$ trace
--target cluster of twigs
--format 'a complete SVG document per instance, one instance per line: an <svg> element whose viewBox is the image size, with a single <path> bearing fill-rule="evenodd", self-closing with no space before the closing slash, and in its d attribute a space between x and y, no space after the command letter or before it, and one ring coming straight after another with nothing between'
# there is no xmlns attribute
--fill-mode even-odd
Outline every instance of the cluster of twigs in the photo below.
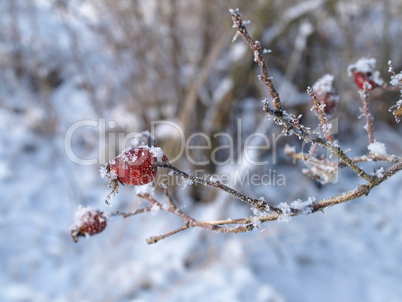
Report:
<svg viewBox="0 0 402 302"><path fill-rule="evenodd" d="M172 197L169 193L167 187L161 185L160 187L163 191L168 201L168 204L162 204L149 194L140 195L138 196L150 202L150 206L128 213L117 211L112 213L113 216L122 216L125 218L142 213L154 210L163 210L174 214L182 218L185 222L183 227L176 229L165 234L148 238L147 241L150 244L158 242L160 240L173 235L184 230L195 227L199 227L218 232L229 233L239 233L249 231L253 229L252 221L249 219L232 219L213 221L198 221L182 212L177 206ZM222 227L222 225L232 225L235 224L239 226L227 227Z"/></svg>
<svg viewBox="0 0 402 302"><path fill-rule="evenodd" d="M308 87L307 92L311 98L313 108L316 112L320 126L318 131L313 131L300 123L300 118L290 113L286 112L268 70L264 57L266 51L262 49L259 41L255 41L249 34L245 26L248 22L243 21L238 9L230 11L236 34L233 40L241 35L253 52L255 61L259 66L261 73L258 77L268 90L271 100L265 99L263 109L267 116L273 118L276 123L281 126L287 135L295 135L304 142L313 144L310 153L296 153L294 148L287 148L287 154L295 160L302 160L310 163L314 167L318 168L309 173L322 181L329 178L333 174L337 173L338 167L349 167L358 177L366 181L352 190L332 197L317 201L312 200L302 203L281 204L276 206L268 204L263 198L257 199L244 195L236 190L225 185L218 181L208 180L194 176L179 169L166 162L157 162L158 167L170 169L176 177L180 177L192 182L222 190L251 206L254 213L249 217L237 219L231 219L212 221L199 221L182 212L177 206L166 187L161 187L167 199L168 203L161 203L149 194L138 195L150 203L148 207L127 213L114 211L113 215L123 216L124 218L150 211L157 208L178 216L184 220L184 226L159 236L153 236L146 241L150 244L187 229L195 227L199 227L219 232L230 233L237 233L251 231L261 223L280 219L287 215L288 217L317 212L327 207L345 202L369 194L370 190L398 172L402 169L402 158L396 155L380 154L373 151L359 157L352 158L347 155L345 150L341 149L331 134L327 116L320 101L312 89ZM362 113L366 120L366 128L370 144L375 143L372 119L369 108L369 91L366 85L360 93L363 104ZM393 165L380 173L373 175L360 168L357 164L368 161L383 161L393 163ZM327 158L318 156L316 152L318 147L328 150L331 155L338 158L337 162L332 162Z"/></svg>

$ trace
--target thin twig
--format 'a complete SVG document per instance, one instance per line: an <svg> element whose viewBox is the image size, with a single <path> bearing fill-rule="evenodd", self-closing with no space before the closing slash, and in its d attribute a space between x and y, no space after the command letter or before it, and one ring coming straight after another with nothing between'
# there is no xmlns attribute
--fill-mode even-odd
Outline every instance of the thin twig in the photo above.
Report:
<svg viewBox="0 0 402 302"><path fill-rule="evenodd" d="M355 199L364 195L368 195L372 188L378 185L393 175L402 170L402 162L400 162L395 164L388 169L384 172L382 177L375 177L372 181L360 186L354 190L347 192L331 198L325 199L315 204L314 211L317 211L330 206L341 203L351 200Z"/></svg>
<svg viewBox="0 0 402 302"><path fill-rule="evenodd" d="M148 194L143 194L145 195L138 194L139 197L147 200L158 207L158 208L174 214L184 219L185 221L189 222L193 222L196 221L192 218L188 216L175 207L165 207L159 202L150 195Z"/></svg>
<svg viewBox="0 0 402 302"><path fill-rule="evenodd" d="M121 217L125 218L139 214L147 212L150 212L152 210L152 206L149 206L149 207L138 209L132 212L128 212L116 211L111 213L110 215L113 216L123 216Z"/></svg>
<svg viewBox="0 0 402 302"><path fill-rule="evenodd" d="M213 187L224 191L234 196L240 200L246 203L255 207L260 210L267 211L273 211L278 213L282 213L281 209L274 206L268 204L265 200L261 199L257 199L249 197L239 192L232 188L225 185L218 181L214 181L208 180L194 176L179 169L166 162L158 162L154 164L161 168L165 168L169 169L174 172L175 175L178 175L184 178L203 185Z"/></svg>
<svg viewBox="0 0 402 302"><path fill-rule="evenodd" d="M335 141L330 133L330 128L328 125L326 115L322 108L321 104L317 97L313 91L310 87L307 87L307 92L311 98L315 110L316 110L320 124L322 130L323 130L326 137L329 142L333 143Z"/></svg>
<svg viewBox="0 0 402 302"><path fill-rule="evenodd" d="M168 189L166 186L161 186L163 191L169 202L171 207L172 208L176 210L177 210L177 207L171 195L169 194Z"/></svg>
<svg viewBox="0 0 402 302"><path fill-rule="evenodd" d="M376 161L374 162L379 162L379 161L396 163L401 161L402 159L402 158L395 155L378 155L370 153L371 154L351 158L351 159L354 163L371 162ZM299 153L293 152L289 152L289 151L285 154L289 156L294 160L298 160L314 162L315 162L319 163L323 161L314 156L314 154L309 154L301 152ZM341 160L338 162L333 162L334 164L338 164L340 168L341 167L346 167L347 165L346 163Z"/></svg>
<svg viewBox="0 0 402 302"><path fill-rule="evenodd" d="M282 109L281 101L279 94L274 86L272 82L272 78L269 73L265 62L263 58L263 53L259 41L254 41L249 34L244 24L238 9L231 9L230 12L232 16L233 26L237 28L237 32L236 35L241 34L248 44L253 51L255 60L258 64L262 73L258 78L263 82L269 91L272 97L275 110L276 109Z"/></svg>
<svg viewBox="0 0 402 302"><path fill-rule="evenodd" d="M269 107L266 101L264 108L264 110L267 114L272 115L278 120L276 121L280 123L289 131L290 131L300 138L309 143L317 143L322 147L327 149L337 156L359 176L367 181L371 181L372 177L367 173L356 165L345 153L340 147L336 145L329 142L325 141L313 133L309 133L307 129L304 127L297 128L291 121L291 119L288 114L284 112L280 112L277 110L269 108Z"/></svg>
<svg viewBox="0 0 402 302"><path fill-rule="evenodd" d="M190 228L190 226L187 222L183 227L179 228L165 234L157 236L152 236L146 240L148 244L152 244L156 243L161 240L176 234L189 228Z"/></svg>
<svg viewBox="0 0 402 302"><path fill-rule="evenodd" d="M370 85L366 82L365 81L363 90L360 91L360 95L363 102L362 114L363 114L366 120L365 130L367 131L368 135L369 143L371 144L375 142L373 130L373 119L369 109L369 105L368 100L369 96L368 85Z"/></svg>

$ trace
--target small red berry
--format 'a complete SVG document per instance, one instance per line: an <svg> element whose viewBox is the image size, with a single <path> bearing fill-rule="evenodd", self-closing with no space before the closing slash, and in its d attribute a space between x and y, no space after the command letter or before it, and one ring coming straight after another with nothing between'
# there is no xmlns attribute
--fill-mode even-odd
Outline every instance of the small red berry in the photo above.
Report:
<svg viewBox="0 0 402 302"><path fill-rule="evenodd" d="M353 77L355 85L361 90L367 89L368 91L372 91L377 87L381 87L384 82L380 76L380 72L377 70L375 70L376 63L376 59L374 58L363 57L353 64L348 66L348 72L349 76Z"/></svg>
<svg viewBox="0 0 402 302"><path fill-rule="evenodd" d="M86 207L87 208L80 207L80 209L76 212L75 217L75 225L70 228L72 237L75 243L78 241L78 237L83 236L87 237L92 236L101 232L106 228L107 224L107 219L103 212L99 210Z"/></svg>
<svg viewBox="0 0 402 302"><path fill-rule="evenodd" d="M377 86L378 87L380 86L373 80L371 72L365 72L367 73L360 72L356 70L353 70L354 81L357 87L361 90L365 89L364 88L364 83L368 83L368 85L367 90L370 91L374 90Z"/></svg>

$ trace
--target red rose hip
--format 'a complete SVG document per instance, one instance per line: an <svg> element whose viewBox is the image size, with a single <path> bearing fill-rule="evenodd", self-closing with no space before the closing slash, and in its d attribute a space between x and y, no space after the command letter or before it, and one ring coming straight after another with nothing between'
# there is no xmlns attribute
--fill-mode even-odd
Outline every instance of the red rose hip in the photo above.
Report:
<svg viewBox="0 0 402 302"><path fill-rule="evenodd" d="M380 76L380 72L377 70L375 70L376 60L372 58L363 57L353 64L348 66L348 72L349 76L353 78L355 85L361 90L373 91L377 87L381 87L384 82Z"/></svg>
<svg viewBox="0 0 402 302"><path fill-rule="evenodd" d="M106 228L107 224L107 219L103 212L99 210L86 207L80 207L78 211L76 212L75 217L75 224L70 228L72 239L73 237L74 242L78 242L78 237L83 236L87 237L92 236L101 232Z"/></svg>
<svg viewBox="0 0 402 302"><path fill-rule="evenodd" d="M100 169L100 173L102 178L106 177L110 179L109 186L111 190L105 201L108 205L112 195L118 192L119 183L129 185L145 185L153 181L157 172L157 162L168 162L168 158L163 153L162 149L158 147L138 146L127 150L123 152Z"/></svg>
<svg viewBox="0 0 402 302"><path fill-rule="evenodd" d="M133 185L143 185L149 183L153 181L155 177L157 172L157 168L154 164L157 160L153 153L151 153L149 147L141 146L134 148L130 149L122 153L109 163L109 173L111 177L116 179L120 182L124 184Z"/></svg>
<svg viewBox="0 0 402 302"><path fill-rule="evenodd" d="M379 87L379 86L372 78L372 76L370 72L365 73L357 71L358 70L353 70L354 81L357 87L361 90L365 89L364 88L365 83L369 84L368 85L367 88L368 91L372 91L373 90L377 87Z"/></svg>

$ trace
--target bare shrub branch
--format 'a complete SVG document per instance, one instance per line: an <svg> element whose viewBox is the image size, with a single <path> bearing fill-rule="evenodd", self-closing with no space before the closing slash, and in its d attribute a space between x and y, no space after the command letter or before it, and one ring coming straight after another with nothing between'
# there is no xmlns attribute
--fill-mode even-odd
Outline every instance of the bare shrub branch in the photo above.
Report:
<svg viewBox="0 0 402 302"><path fill-rule="evenodd" d="M346 202L369 194L372 189L402 170L402 157L386 154L385 149L382 145L376 147L381 150L371 148L369 153L352 158L346 155L347 151L340 148L331 133L325 110L317 96L311 88L307 89L318 117L319 130L314 131L300 123L300 117L286 111L285 106L286 102L282 102L270 75L264 56L265 51L261 47L260 42L254 40L249 34L246 28L247 22L243 22L238 8L230 11L236 33L233 40L242 35L254 55L254 59L260 69L261 73L258 77L264 84L272 101L272 107L268 99L263 100L263 110L267 117L273 118L276 124L281 127L286 135L295 135L301 140L312 145L309 154L297 153L294 148L285 147L285 153L295 161L299 160L307 162L315 169L312 173L325 183L337 172L338 167L349 167L357 176L365 181L354 189L335 196L317 201L313 197L305 201L298 200L287 203L281 202L276 205L269 204L264 198L256 198L250 197L216 180L197 177L174 166L163 158L153 163L153 168L159 167L169 169L174 177L180 178L192 183L196 183L222 191L234 197L251 206L250 216L241 218L204 221L200 221L186 213L176 206L176 203L165 185L160 188L166 198L167 202L163 203L150 194L138 194L139 197L148 202L149 206L128 213L117 211L112 213L113 216L121 216L125 218L148 212L163 211L173 214L184 221L183 226L161 235L151 237L146 241L150 244L154 243L188 229L197 227L217 232L228 233L238 233L250 231L256 228L261 228L261 223L277 220L282 221L287 221L294 216L311 214L331 206ZM366 119L366 124L370 145L375 143L373 132L373 120L368 105L368 86L361 90L363 105L362 112ZM382 161L393 163L389 168L373 175L358 166L359 162ZM318 154L319 146L340 160L334 162ZM111 192L106 199L118 191L118 177L111 181ZM401 77L397 78L394 72L395 82L399 81Z"/></svg>

